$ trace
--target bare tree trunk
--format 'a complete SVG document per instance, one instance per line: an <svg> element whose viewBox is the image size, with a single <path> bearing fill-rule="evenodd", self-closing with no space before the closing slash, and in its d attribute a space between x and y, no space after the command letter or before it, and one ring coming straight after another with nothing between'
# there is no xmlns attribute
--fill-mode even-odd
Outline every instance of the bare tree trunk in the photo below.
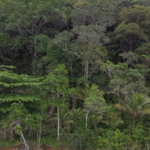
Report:
<svg viewBox="0 0 150 150"><path fill-rule="evenodd" d="M36 59L37 53L36 47L37 45L37 41L35 39L34 44L34 54L33 55L35 56L32 56L32 64L33 62L32 67L32 74L35 75L36 65L37 64L34 64L33 60Z"/></svg>
<svg viewBox="0 0 150 150"><path fill-rule="evenodd" d="M76 98L72 97L72 109L75 109L76 107Z"/></svg>
<svg viewBox="0 0 150 150"><path fill-rule="evenodd" d="M10 136L12 139L13 135L13 129L11 125L10 127Z"/></svg>
<svg viewBox="0 0 150 150"><path fill-rule="evenodd" d="M148 150L150 150L148 142L146 145L147 149Z"/></svg>
<svg viewBox="0 0 150 150"><path fill-rule="evenodd" d="M90 112L89 110L86 114L86 130L88 126L88 116Z"/></svg>
<svg viewBox="0 0 150 150"><path fill-rule="evenodd" d="M9 129L10 127L10 135L12 139L13 136L13 126L18 122L14 121L15 122L11 123Z"/></svg>
<svg viewBox="0 0 150 150"><path fill-rule="evenodd" d="M40 130L38 136L38 147L40 147L41 135L41 127L40 125Z"/></svg>
<svg viewBox="0 0 150 150"><path fill-rule="evenodd" d="M57 108L57 142L59 140L60 130L60 118L59 109L59 105Z"/></svg>
<svg viewBox="0 0 150 150"><path fill-rule="evenodd" d="M136 116L133 116L133 128L135 128L136 122Z"/></svg>
<svg viewBox="0 0 150 150"><path fill-rule="evenodd" d="M51 106L49 111L49 115L53 115L53 114L55 110L54 111L54 106Z"/></svg>
<svg viewBox="0 0 150 150"><path fill-rule="evenodd" d="M25 146L25 150L29 150L29 146L27 144L23 134L21 130L20 135L21 133L21 137Z"/></svg>
<svg viewBox="0 0 150 150"><path fill-rule="evenodd" d="M6 133L6 129L4 129L4 139L5 141L7 137Z"/></svg>
<svg viewBox="0 0 150 150"><path fill-rule="evenodd" d="M32 131L32 127L31 125L29 132L29 137L31 137Z"/></svg>
<svg viewBox="0 0 150 150"><path fill-rule="evenodd" d="M20 131L21 139L22 139L25 146L25 150L29 150L29 147L25 139L22 131ZM20 127L20 125L17 121L16 125L19 127Z"/></svg>
<svg viewBox="0 0 150 150"><path fill-rule="evenodd" d="M73 75L73 65L71 60L70 62L70 66L71 78Z"/></svg>
<svg viewBox="0 0 150 150"><path fill-rule="evenodd" d="M85 76L86 80L88 80L89 74L89 62L90 61L86 60L85 65L84 78Z"/></svg>

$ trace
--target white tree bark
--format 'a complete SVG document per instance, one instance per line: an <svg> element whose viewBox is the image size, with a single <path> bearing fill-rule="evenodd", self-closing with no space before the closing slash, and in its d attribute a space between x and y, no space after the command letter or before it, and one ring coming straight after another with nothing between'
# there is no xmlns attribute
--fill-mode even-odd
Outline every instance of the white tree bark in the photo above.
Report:
<svg viewBox="0 0 150 150"><path fill-rule="evenodd" d="M89 77L89 62L90 61L86 60L85 65L84 76L86 79L87 81Z"/></svg>
<svg viewBox="0 0 150 150"><path fill-rule="evenodd" d="M40 125L40 130L38 134L38 147L40 147L41 135L41 127Z"/></svg>
<svg viewBox="0 0 150 150"><path fill-rule="evenodd" d="M90 112L89 110L86 114L86 130L88 126L88 116Z"/></svg>
<svg viewBox="0 0 150 150"><path fill-rule="evenodd" d="M25 139L22 131L20 131L21 139L22 139L25 146L25 150L29 150L29 147ZM20 127L20 125L17 121L16 125L19 127Z"/></svg>
<svg viewBox="0 0 150 150"><path fill-rule="evenodd" d="M6 135L6 129L4 129L4 139L5 141L7 136Z"/></svg>
<svg viewBox="0 0 150 150"><path fill-rule="evenodd" d="M60 130L60 118L59 109L59 105L57 108L57 142L59 140Z"/></svg>

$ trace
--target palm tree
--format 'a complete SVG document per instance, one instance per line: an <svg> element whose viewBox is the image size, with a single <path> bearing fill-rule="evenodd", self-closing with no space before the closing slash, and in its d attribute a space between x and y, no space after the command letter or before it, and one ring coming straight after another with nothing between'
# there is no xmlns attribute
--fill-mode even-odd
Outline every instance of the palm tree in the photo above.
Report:
<svg viewBox="0 0 150 150"><path fill-rule="evenodd" d="M92 114L89 116L89 121L93 126L96 134L97 132L98 134L98 125L102 120L103 119L102 115Z"/></svg>
<svg viewBox="0 0 150 150"><path fill-rule="evenodd" d="M132 115L133 121L133 127L135 127L137 119L139 116L143 116L149 114L150 114L150 98L148 96L138 93L134 93L130 96L126 96L125 101L121 102L120 104L116 104L115 107L121 110L125 110L123 111L128 112Z"/></svg>
<svg viewBox="0 0 150 150"><path fill-rule="evenodd" d="M117 116L119 115L115 112L114 112L110 114L109 114L107 118L105 118L102 122L111 128L114 129L120 125L123 124L123 121L120 116Z"/></svg>
<svg viewBox="0 0 150 150"><path fill-rule="evenodd" d="M74 109L70 111L67 113L66 112L64 123L66 127L67 132L70 132L71 125L72 126L74 127L79 125L81 119L82 121L84 116L84 111L83 113L82 109L78 108L79 109Z"/></svg>

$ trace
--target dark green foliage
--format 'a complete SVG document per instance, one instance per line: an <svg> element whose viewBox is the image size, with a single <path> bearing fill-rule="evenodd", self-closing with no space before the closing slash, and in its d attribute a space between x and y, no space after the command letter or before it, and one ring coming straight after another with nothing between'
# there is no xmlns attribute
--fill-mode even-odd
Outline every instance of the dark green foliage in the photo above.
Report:
<svg viewBox="0 0 150 150"><path fill-rule="evenodd" d="M39 147L40 142L54 145L65 144L73 150L122 150L126 149L131 150L150 149L149 123L150 119L150 109L149 105L150 87L150 4L149 0L41 0L1 0L0 3L0 114L0 138L13 140L18 138L18 136L24 134L24 137L37 138ZM49 143L54 141L54 144Z"/></svg>

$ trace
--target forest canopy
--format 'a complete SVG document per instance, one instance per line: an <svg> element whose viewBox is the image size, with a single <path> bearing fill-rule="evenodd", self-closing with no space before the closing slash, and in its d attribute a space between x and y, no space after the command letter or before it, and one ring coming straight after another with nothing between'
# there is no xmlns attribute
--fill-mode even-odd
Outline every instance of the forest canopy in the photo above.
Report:
<svg viewBox="0 0 150 150"><path fill-rule="evenodd" d="M44 143L54 146L61 144L73 150L95 150L99 149L104 150L121 150L126 149L131 150L150 149L150 132L149 128L150 108L150 12L150 0L1 0L0 3L0 115L0 140L17 140L21 137L27 149L29 149L28 141L38 139L38 146Z"/></svg>

